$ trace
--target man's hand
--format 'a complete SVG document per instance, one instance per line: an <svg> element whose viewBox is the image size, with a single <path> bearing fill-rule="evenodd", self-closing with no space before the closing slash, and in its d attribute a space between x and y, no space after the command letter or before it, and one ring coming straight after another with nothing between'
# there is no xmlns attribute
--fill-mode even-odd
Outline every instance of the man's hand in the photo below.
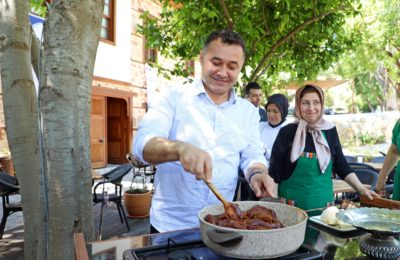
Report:
<svg viewBox="0 0 400 260"><path fill-rule="evenodd" d="M269 173L262 173L264 174L260 174L254 175L251 179L251 186L253 189L255 193L258 198L267 197L277 197L277 185L274 181L268 174Z"/></svg>
<svg viewBox="0 0 400 260"><path fill-rule="evenodd" d="M186 143L180 142L178 148L179 160L183 167L185 171L187 171L195 175L197 180L203 179L207 182L212 182L212 161L211 157L209 153L194 146Z"/></svg>
<svg viewBox="0 0 400 260"><path fill-rule="evenodd" d="M265 165L263 164L258 163L253 165L247 170L247 177L251 179L249 179L250 185L258 198L267 197L277 197L277 185L271 177L269 176L268 171Z"/></svg>

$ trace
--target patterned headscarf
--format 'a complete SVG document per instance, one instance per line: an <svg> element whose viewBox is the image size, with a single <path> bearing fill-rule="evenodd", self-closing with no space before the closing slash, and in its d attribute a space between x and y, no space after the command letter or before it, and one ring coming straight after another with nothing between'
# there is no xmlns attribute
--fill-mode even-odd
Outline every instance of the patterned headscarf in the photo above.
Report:
<svg viewBox="0 0 400 260"><path fill-rule="evenodd" d="M306 85L296 90L295 101L295 113L294 115L298 124L295 136L291 153L291 161L294 162L300 157L304 150L307 131L311 133L315 147L318 160L321 171L324 174L328 166L331 159L331 153L328 144L323 135L321 130L326 130L331 129L335 126L331 121L327 121L323 118L324 100L324 94L322 90L318 86L312 85ZM309 92L314 92L318 94L320 98L321 102L321 113L319 119L313 123L309 123L303 119L300 108L301 104L301 98L304 91L306 89L308 94L310 89L312 90Z"/></svg>

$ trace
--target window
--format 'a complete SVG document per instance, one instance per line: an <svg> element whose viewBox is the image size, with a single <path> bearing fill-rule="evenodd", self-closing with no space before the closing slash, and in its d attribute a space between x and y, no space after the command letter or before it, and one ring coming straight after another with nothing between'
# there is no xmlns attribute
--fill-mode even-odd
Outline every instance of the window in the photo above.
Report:
<svg viewBox="0 0 400 260"><path fill-rule="evenodd" d="M143 38L144 42L144 46L145 50L144 57L144 62L150 64L157 64L158 60L158 50L155 48L151 46L149 46L149 43L146 37ZM148 26L153 26L153 24L157 22L157 19L155 17L148 15L147 15L146 19L148 19L148 21L144 20L144 22L143 27L145 28Z"/></svg>
<svg viewBox="0 0 400 260"><path fill-rule="evenodd" d="M107 41L114 42L114 14L114 10L115 0L104 0L104 8L102 17L101 28L101 39Z"/></svg>
<svg viewBox="0 0 400 260"><path fill-rule="evenodd" d="M145 62L152 64L157 64L157 56L158 52L156 48L152 48L147 46L147 42L145 38Z"/></svg>
<svg viewBox="0 0 400 260"><path fill-rule="evenodd" d="M187 72L189 76L194 77L195 75L195 64L194 60L189 60L191 61L186 61L185 68L185 69Z"/></svg>

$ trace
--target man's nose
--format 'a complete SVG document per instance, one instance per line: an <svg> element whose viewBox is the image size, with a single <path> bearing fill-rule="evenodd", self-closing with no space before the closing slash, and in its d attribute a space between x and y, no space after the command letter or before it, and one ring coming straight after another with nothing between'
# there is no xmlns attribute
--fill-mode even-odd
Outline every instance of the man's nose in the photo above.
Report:
<svg viewBox="0 0 400 260"><path fill-rule="evenodd" d="M221 66L219 70L218 71L218 75L225 76L229 75L228 74L227 71L228 73L228 70L226 66Z"/></svg>

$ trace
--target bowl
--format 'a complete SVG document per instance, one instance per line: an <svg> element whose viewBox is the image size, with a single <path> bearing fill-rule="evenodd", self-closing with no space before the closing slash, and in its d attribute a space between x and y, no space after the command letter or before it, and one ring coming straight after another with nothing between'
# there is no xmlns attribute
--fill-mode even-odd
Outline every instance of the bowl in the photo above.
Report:
<svg viewBox="0 0 400 260"><path fill-rule="evenodd" d="M224 256L245 259L259 259L279 257L289 254L295 251L300 247L304 240L306 227L308 216L303 210L296 207L280 203L260 201L240 201L236 203L242 211L248 210L254 206L258 205L273 209L276 213L278 219L284 226L283 228L266 230L245 230L222 227L209 223L204 220L205 216L209 214L216 215L221 214L225 211L222 205L216 205L205 208L199 212L200 228L201 237L206 246L216 253Z"/></svg>

